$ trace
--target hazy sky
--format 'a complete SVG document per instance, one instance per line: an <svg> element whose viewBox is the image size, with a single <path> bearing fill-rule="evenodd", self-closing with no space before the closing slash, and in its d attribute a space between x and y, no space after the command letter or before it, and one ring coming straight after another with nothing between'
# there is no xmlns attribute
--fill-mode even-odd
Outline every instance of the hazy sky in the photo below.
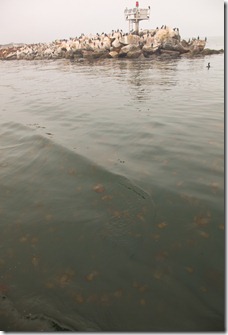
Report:
<svg viewBox="0 0 228 335"><path fill-rule="evenodd" d="M6 0L0 0L0 44L15 43L27 43L50 42L56 39L66 38L78 36L82 33L100 33L104 32L109 33L113 29L121 29L125 32L128 32L128 24L125 20L124 15L124 10L126 7L131 8L135 7L135 0L115 0L111 1L105 0ZM184 38L201 36L203 38L206 36L224 36L224 2L221 0L139 0L139 7L144 8L151 7L150 21L141 21L140 28L147 29L155 28L164 24L171 27L179 27L181 37Z"/></svg>

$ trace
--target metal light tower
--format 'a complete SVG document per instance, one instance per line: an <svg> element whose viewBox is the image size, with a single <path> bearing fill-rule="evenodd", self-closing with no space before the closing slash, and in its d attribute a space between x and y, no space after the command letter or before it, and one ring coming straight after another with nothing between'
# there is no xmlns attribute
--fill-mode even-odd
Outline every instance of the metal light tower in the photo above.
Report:
<svg viewBox="0 0 228 335"><path fill-rule="evenodd" d="M150 16L150 6L146 9L139 8L139 3L140 2L136 1L136 7L132 9L130 9L126 8L124 12L125 18L128 22L129 20L129 33L133 28L133 22L135 25L135 32L138 36L139 32L139 21L144 20L149 20Z"/></svg>

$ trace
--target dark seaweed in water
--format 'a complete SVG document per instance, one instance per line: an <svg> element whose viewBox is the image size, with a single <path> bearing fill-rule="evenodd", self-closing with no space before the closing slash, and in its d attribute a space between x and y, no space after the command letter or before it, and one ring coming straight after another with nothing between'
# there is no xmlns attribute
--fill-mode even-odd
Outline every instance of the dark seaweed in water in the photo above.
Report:
<svg viewBox="0 0 228 335"><path fill-rule="evenodd" d="M56 292L57 300L66 299L65 294L71 296L73 311L75 302L84 303L96 294L95 302L99 304L110 304L109 300L118 300L118 296L122 296L122 289L118 284L107 294L108 298L102 297L102 290L111 290L109 282L113 273L122 273L128 276L126 268L132 269L129 259L129 255L141 255L145 235L152 233L155 210L153 200L142 190L125 178L108 172L76 154L69 151L45 138L34 134L24 127L14 124L7 124L1 128L2 183L1 192L1 216L3 220L2 233L1 259L4 264L8 262L3 275L3 282L7 284L9 295L17 301L17 307L22 303L26 306L26 299L32 295L38 296L45 305L46 291ZM41 306L37 307L32 299L25 309L26 313L30 310L31 314L39 312ZM12 247L7 246L10 239ZM98 280L97 286L92 284ZM13 131L17 127L17 134ZM42 312L47 308L42 307Z"/></svg>
<svg viewBox="0 0 228 335"><path fill-rule="evenodd" d="M1 329L5 329L3 330L7 331L59 331L63 332L68 331L74 331L74 329L70 329L60 324L56 321L51 319L46 316L38 315L32 315L30 314L23 316L15 309L13 305L6 296L2 295L0 298L0 307L1 325Z"/></svg>
<svg viewBox="0 0 228 335"><path fill-rule="evenodd" d="M175 309L181 310L186 308L185 301L194 301L187 307L194 316L188 327L195 330L194 315L200 316L197 330L205 330L214 320L209 321L205 313L205 300L198 301L198 310L195 306L196 299L185 285L186 277L194 273L195 267L189 259L189 246L183 246L173 234L174 240L168 246L160 240L169 234L170 228L166 221L158 221L155 214L156 208L151 197L126 178L111 173L65 148L55 144L50 140L34 134L18 124L5 124L1 129L1 214L2 222L1 241L2 285L8 285L5 289L7 295L14 303L16 310L20 310L20 314L12 314L16 326L1 325L2 329L19 330L32 324L39 328L39 323L50 329L55 327L77 330L93 329L98 330L123 330L154 328L158 331L164 313L169 316L168 321L177 330L184 329L184 319L180 324L172 322ZM220 274L205 268L202 273L205 281L197 283L199 290L207 291L210 284L208 275L219 290L223 282ZM182 236L190 246L192 242L201 252L202 261L207 237L200 243L193 232L180 227L177 236ZM196 218L196 225L205 226L211 220L209 212L205 217ZM185 266L181 269L177 266L180 255L185 252ZM173 292L177 281L182 284L177 297ZM137 316L137 322L133 321L130 315ZM158 291L162 286L162 296ZM60 321L49 321L56 318ZM200 322L204 317L205 323Z"/></svg>

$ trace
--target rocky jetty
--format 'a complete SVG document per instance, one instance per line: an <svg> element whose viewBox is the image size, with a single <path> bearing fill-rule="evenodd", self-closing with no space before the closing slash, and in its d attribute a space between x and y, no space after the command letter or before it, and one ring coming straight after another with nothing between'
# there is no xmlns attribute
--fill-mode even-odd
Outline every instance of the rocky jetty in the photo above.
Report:
<svg viewBox="0 0 228 335"><path fill-rule="evenodd" d="M109 58L125 58L132 59L141 57L152 58L174 58L182 56L192 57L223 53L224 49L218 50L205 49L207 39L194 38L187 41L181 39L178 28L170 28L166 26L159 28L141 31L139 35L123 33L122 30L113 31L109 34L104 33L100 34L86 36L83 34L78 37L61 40L56 40L50 43L29 44L4 46L0 46L0 60L30 60L53 59L58 59L63 58L75 60Z"/></svg>

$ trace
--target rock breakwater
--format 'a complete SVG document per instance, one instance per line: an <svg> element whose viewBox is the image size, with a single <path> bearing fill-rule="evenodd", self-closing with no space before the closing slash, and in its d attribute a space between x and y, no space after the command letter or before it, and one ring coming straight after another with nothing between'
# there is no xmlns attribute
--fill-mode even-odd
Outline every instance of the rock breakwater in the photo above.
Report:
<svg viewBox="0 0 228 335"><path fill-rule="evenodd" d="M30 60L53 59L58 59L63 58L75 60L109 58L125 58L132 59L141 57L152 58L174 58L182 56L192 57L223 53L224 49L218 50L205 49L207 39L194 38L187 40L181 39L178 28L171 28L164 26L161 28L140 31L139 35L123 33L122 30L113 31L109 34L104 33L100 34L86 36L83 34L78 37L61 40L56 40L50 43L27 44L19 45L1 46L0 51L0 60Z"/></svg>

